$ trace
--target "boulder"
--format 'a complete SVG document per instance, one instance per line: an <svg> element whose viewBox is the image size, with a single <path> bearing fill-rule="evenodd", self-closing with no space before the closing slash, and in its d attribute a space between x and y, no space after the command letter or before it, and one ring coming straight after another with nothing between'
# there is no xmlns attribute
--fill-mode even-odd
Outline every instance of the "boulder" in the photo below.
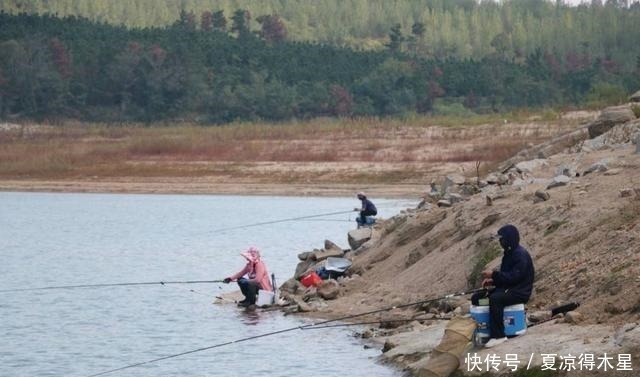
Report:
<svg viewBox="0 0 640 377"><path fill-rule="evenodd" d="M634 192L633 189L630 188L620 189L620 196L623 197L630 197L632 196Z"/></svg>
<svg viewBox="0 0 640 377"><path fill-rule="evenodd" d="M572 165L565 164L561 164L556 170L556 176L564 175L571 178L576 176L576 167Z"/></svg>
<svg viewBox="0 0 640 377"><path fill-rule="evenodd" d="M503 185L507 184L509 179L508 178L505 174L495 173L490 173L485 179L485 181L489 184L496 184Z"/></svg>
<svg viewBox="0 0 640 377"><path fill-rule="evenodd" d="M326 300L331 300L336 299L338 295L340 290L338 281L333 280L325 280L318 286L317 291L319 296Z"/></svg>
<svg viewBox="0 0 640 377"><path fill-rule="evenodd" d="M339 247L337 245L333 244L334 245L330 249L326 249L314 252L312 256L311 255L311 260L318 261L322 261L330 257L341 257L344 255L344 251Z"/></svg>
<svg viewBox="0 0 640 377"><path fill-rule="evenodd" d="M281 285L280 290L283 291L294 294L300 290L302 286L298 280L297 282L297 280L293 278L286 281L286 282Z"/></svg>
<svg viewBox="0 0 640 377"><path fill-rule="evenodd" d="M535 197L536 197L542 200L542 201L546 201L550 199L550 194L547 192L543 190L537 190L535 193Z"/></svg>
<svg viewBox="0 0 640 377"><path fill-rule="evenodd" d="M536 323L548 320L551 318L551 312L547 310L542 310L544 311L539 311L529 312L527 316L530 322L535 323Z"/></svg>
<svg viewBox="0 0 640 377"><path fill-rule="evenodd" d="M462 185L466 182L466 178L463 176L459 174L451 174L446 176L444 184L445 186Z"/></svg>
<svg viewBox="0 0 640 377"><path fill-rule="evenodd" d="M564 318L566 323L574 324L578 324L584 320L583 315L579 312L575 311L571 311L567 313L566 313Z"/></svg>
<svg viewBox="0 0 640 377"><path fill-rule="evenodd" d="M308 302L308 301L318 297L318 289L314 286L310 286L305 289L302 295L302 297L303 301Z"/></svg>
<svg viewBox="0 0 640 377"><path fill-rule="evenodd" d="M313 252L303 252L298 254L298 259L302 261L306 261L312 254L313 256Z"/></svg>
<svg viewBox="0 0 640 377"><path fill-rule="evenodd" d="M607 176L612 176L620 174L622 171L622 169L617 168L615 169L611 169L605 172L604 175Z"/></svg>
<svg viewBox="0 0 640 377"><path fill-rule="evenodd" d="M622 106L617 106L605 108L597 119L588 126L589 136L592 139L605 133L618 124L624 123L636 119L635 114L628 105L624 105Z"/></svg>
<svg viewBox="0 0 640 377"><path fill-rule="evenodd" d="M296 267L296 269L293 278L297 280L298 280L311 268L315 265L315 262L310 259L307 260L303 261L301 261Z"/></svg>
<svg viewBox="0 0 640 377"><path fill-rule="evenodd" d="M603 159L591 165L582 175L586 175L595 172L604 172L608 170L608 167L612 160L608 159Z"/></svg>
<svg viewBox="0 0 640 377"><path fill-rule="evenodd" d="M368 228L362 228L358 229L355 229L348 232L348 242L352 250L356 250L371 238L372 234L372 229Z"/></svg>
<svg viewBox="0 0 640 377"><path fill-rule="evenodd" d="M533 159L535 160L524 161L520 162L515 165L516 170L521 173L531 173L535 170L541 167L547 166L548 162L544 159Z"/></svg>
<svg viewBox="0 0 640 377"><path fill-rule="evenodd" d="M572 179L564 175L560 175L553 178L552 182L547 186L547 189L550 189L567 185L571 180Z"/></svg>
<svg viewBox="0 0 640 377"><path fill-rule="evenodd" d="M445 200L447 200L452 204L458 203L463 201L464 200L463 196L459 194L452 193L446 195Z"/></svg>
<svg viewBox="0 0 640 377"><path fill-rule="evenodd" d="M640 102L640 90L636 92L629 97L629 101L632 102Z"/></svg>
<svg viewBox="0 0 640 377"><path fill-rule="evenodd" d="M325 250L334 249L341 249L338 245L333 242L329 240L325 240L324 243L324 248Z"/></svg>
<svg viewBox="0 0 640 377"><path fill-rule="evenodd" d="M446 200L440 200L437 202L437 206L440 207L445 207L445 208L453 206L452 205L452 203L450 201Z"/></svg>

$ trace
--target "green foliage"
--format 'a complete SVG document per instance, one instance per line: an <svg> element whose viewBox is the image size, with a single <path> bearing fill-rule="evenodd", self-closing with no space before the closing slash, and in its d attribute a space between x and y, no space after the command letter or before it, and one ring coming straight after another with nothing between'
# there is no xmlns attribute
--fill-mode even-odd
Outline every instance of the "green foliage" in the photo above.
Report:
<svg viewBox="0 0 640 377"><path fill-rule="evenodd" d="M515 108L578 104L586 98L610 101L637 80L635 69L627 70L608 57L595 58L585 53L576 53L565 56L538 49L517 59L502 42L516 44L513 36L493 44L502 52L478 59L440 59L415 56L430 37L432 25L415 20L410 34L404 34L403 23L398 22L392 33L393 50L361 51L327 45L291 41L291 14L253 16L248 10L225 9L214 12L208 10L199 18L193 11L176 9L177 22L163 28L129 29L72 17L62 19L50 16L0 14L0 118L74 118L98 121L153 121L175 119L221 123L242 120L266 119L275 121L322 116L407 116L425 113L463 117ZM463 1L441 9L465 9L473 12L480 7ZM434 44L443 51L452 46ZM230 27L224 14L231 14Z"/></svg>
<svg viewBox="0 0 640 377"><path fill-rule="evenodd" d="M477 114L468 109L462 104L458 102L445 101L439 99L434 102L433 109L433 114L437 116L444 116L465 117L469 117Z"/></svg>
<svg viewBox="0 0 640 377"><path fill-rule="evenodd" d="M595 107L601 107L618 104L625 102L628 96L624 88L618 85L614 84L599 82L594 85L586 96L585 100L588 106Z"/></svg>
<svg viewBox="0 0 640 377"><path fill-rule="evenodd" d="M243 30L256 30L258 26L257 18L264 15L279 15L287 26L288 36L292 40L347 45L358 48L372 45L371 41L388 41L389 31L399 24L398 34L413 36L404 41L413 45L409 50L426 57L480 59L497 54L501 57L517 59L532 53L537 49L546 49L563 57L571 53L603 56L607 55L627 69L634 67L638 55L637 42L640 38L640 6L599 6L595 3L573 6L568 2L533 0L476 1L472 0L423 0L401 1L375 0L329 0L323 1L307 0L84 0L2 0L0 9L10 13L55 14L61 16L79 16L101 22L139 28L171 26L177 21L181 10L200 18L204 12L223 12L230 18L237 9L246 9L251 18L245 17Z"/></svg>

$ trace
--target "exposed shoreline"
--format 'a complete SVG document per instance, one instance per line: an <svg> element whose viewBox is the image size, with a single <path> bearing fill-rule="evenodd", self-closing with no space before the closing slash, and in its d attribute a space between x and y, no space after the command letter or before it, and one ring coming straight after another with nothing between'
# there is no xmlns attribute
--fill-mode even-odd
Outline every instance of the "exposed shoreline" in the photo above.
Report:
<svg viewBox="0 0 640 377"><path fill-rule="evenodd" d="M330 197L353 196L356 191L365 191L373 197L398 198L409 198L414 199L424 195L426 185L408 184L361 185L353 184L288 184L231 182L225 183L203 179L149 179L131 178L132 179L104 180L0 180L0 192L46 192L69 193L110 193L133 194L168 194L191 195L231 195L264 196L311 196Z"/></svg>

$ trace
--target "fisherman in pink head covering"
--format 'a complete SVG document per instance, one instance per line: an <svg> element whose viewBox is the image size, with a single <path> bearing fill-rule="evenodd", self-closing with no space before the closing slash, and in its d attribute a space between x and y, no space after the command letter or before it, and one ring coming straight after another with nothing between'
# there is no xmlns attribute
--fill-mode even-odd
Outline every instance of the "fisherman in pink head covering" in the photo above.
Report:
<svg viewBox="0 0 640 377"><path fill-rule="evenodd" d="M238 303L239 306L247 307L255 304L257 292L261 289L271 291L273 290L266 265L261 259L259 250L254 245L246 251L240 254L248 261L243 269L235 274L224 279L224 283L228 283L232 281L237 281L242 293L246 298Z"/></svg>

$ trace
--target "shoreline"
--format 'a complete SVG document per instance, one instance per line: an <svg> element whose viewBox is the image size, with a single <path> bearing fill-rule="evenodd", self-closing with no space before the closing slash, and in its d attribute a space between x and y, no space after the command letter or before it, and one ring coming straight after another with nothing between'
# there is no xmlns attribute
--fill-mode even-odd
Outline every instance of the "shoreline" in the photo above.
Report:
<svg viewBox="0 0 640 377"><path fill-rule="evenodd" d="M425 185L408 184L404 185L336 184L284 184L241 182L231 182L225 183L203 179L169 179L165 178L157 179L124 179L112 180L0 180L0 192L40 192L63 193L96 193L129 194L188 195L230 195L253 196L288 196L349 197L360 191L366 191L371 197L413 199L422 197L426 189Z"/></svg>

